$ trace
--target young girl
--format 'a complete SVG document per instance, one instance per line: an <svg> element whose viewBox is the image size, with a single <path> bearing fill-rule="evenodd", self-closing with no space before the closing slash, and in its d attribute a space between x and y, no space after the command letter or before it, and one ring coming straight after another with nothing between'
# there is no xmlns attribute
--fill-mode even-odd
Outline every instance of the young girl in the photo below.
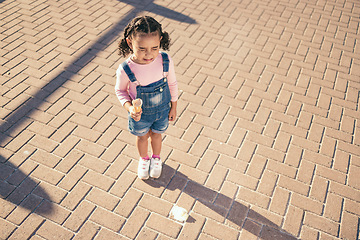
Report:
<svg viewBox="0 0 360 240"><path fill-rule="evenodd" d="M136 145L140 156L138 168L138 176L140 179L157 178L161 176L162 164L160 157L162 142L162 135L168 127L170 121L176 120L176 111L178 96L178 90L173 61L166 53L160 51L159 49L168 50L170 42L168 33L162 31L162 26L154 18L147 16L134 18L127 26L124 31L124 36L119 45L120 55L127 57L130 53L130 57L120 65L116 72L117 76L115 89L118 99L128 112L128 119L129 129L132 134L136 136ZM142 109L137 113L131 101L138 98L142 100ZM149 137L151 141L152 153L151 159L148 154L148 141Z"/></svg>

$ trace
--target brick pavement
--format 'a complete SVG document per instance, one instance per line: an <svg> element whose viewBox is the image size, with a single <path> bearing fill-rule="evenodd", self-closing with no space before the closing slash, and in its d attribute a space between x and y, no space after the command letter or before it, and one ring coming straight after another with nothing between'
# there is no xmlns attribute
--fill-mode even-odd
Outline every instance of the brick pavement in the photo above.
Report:
<svg viewBox="0 0 360 240"><path fill-rule="evenodd" d="M73 0L0 0L0 83L0 147L0 239L260 239L357 239L360 214L360 114L359 105L360 71L359 23L360 5L357 0L215 0L155 1L109 0L95 1ZM126 114L114 95L115 70L121 61L116 50L119 37L128 20L141 13L156 17L170 34L173 41L170 53L175 62L180 91L179 117L164 137L163 156L165 163L162 177L157 180L142 181L136 178L137 155L133 137L127 131ZM187 223L179 223L168 215L174 204L191 211Z"/></svg>

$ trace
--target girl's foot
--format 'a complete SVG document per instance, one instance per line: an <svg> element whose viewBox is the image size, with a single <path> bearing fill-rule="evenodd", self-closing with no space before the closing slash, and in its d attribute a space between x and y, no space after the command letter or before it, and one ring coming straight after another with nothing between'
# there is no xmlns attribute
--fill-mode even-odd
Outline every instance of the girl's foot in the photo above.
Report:
<svg viewBox="0 0 360 240"><path fill-rule="evenodd" d="M149 174L150 160L146 160L140 157L138 167L138 177L141 179L145 180L149 178Z"/></svg>
<svg viewBox="0 0 360 240"><path fill-rule="evenodd" d="M153 158L155 157L151 158L150 169L150 177L155 178L159 178L161 174L162 170L162 163L160 159L161 158Z"/></svg>

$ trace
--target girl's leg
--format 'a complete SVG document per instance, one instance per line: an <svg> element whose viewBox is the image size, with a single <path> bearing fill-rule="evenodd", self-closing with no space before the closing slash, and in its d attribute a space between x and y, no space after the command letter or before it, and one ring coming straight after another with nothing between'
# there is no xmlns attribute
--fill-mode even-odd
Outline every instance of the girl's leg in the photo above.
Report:
<svg viewBox="0 0 360 240"><path fill-rule="evenodd" d="M150 134L152 150L153 152L153 157L151 158L150 171L150 177L157 178L159 178L161 174L162 170L162 163L159 156L161 151L162 141L162 135L157 133L151 132Z"/></svg>
<svg viewBox="0 0 360 240"><path fill-rule="evenodd" d="M144 180L149 178L149 170L151 161L150 160L148 156L148 139L150 135L148 132L146 135L142 136L136 138L136 143L140 157L138 167L138 176L140 179L144 179Z"/></svg>
<svg viewBox="0 0 360 240"><path fill-rule="evenodd" d="M136 143L140 157L144 158L148 156L148 139L150 135L150 133L149 131L146 135L142 136L137 136L136 141Z"/></svg>
<svg viewBox="0 0 360 240"><path fill-rule="evenodd" d="M160 155L162 144L162 135L157 133L155 133L150 130L151 145L152 147L153 155Z"/></svg>

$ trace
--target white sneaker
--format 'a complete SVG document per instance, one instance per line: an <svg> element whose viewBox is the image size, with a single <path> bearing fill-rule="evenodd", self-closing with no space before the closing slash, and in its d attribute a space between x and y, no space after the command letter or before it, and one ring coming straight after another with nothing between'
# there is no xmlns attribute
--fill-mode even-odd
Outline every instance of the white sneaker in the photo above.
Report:
<svg viewBox="0 0 360 240"><path fill-rule="evenodd" d="M161 174L162 170L162 163L160 159L158 158L151 158L150 171L150 177L155 178L159 178Z"/></svg>
<svg viewBox="0 0 360 240"><path fill-rule="evenodd" d="M138 167L138 177L141 179L145 180L149 178L149 174L150 160L144 160L144 159L140 157Z"/></svg>

